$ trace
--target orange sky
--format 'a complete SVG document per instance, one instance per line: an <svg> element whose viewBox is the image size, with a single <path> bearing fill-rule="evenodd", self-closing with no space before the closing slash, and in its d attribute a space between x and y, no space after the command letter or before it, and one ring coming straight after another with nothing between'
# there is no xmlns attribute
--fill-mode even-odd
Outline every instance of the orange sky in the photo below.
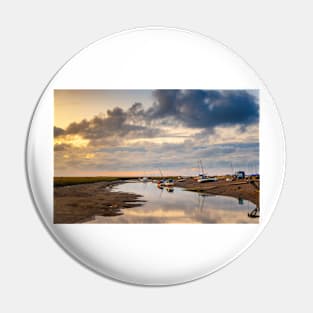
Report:
<svg viewBox="0 0 313 313"><path fill-rule="evenodd" d="M149 90L140 91L134 90L123 90L119 91L113 90L55 90L54 95L54 125L58 127L64 128L73 122L78 122L84 119L89 119L101 113L105 113L107 109L111 109L117 106L122 108L126 108L136 102L141 102L147 104L151 104L153 100L151 96L151 91Z"/></svg>

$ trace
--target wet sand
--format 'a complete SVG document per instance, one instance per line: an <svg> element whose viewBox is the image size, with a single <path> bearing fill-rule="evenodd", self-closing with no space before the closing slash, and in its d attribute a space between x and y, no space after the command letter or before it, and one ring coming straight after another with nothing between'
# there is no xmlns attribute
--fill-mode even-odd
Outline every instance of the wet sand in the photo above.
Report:
<svg viewBox="0 0 313 313"><path fill-rule="evenodd" d="M245 181L247 180L227 182L224 179L223 181L199 183L192 179L188 179L183 182L176 182L175 185L176 186L185 188L186 190L199 192L209 194L234 197L235 198L240 198L251 201L253 203L259 208L259 191L255 184Z"/></svg>
<svg viewBox="0 0 313 313"><path fill-rule="evenodd" d="M123 214L120 209L138 206L143 202L141 195L119 192L115 192L111 190L114 185L124 183L123 181L116 181L114 182L103 182L77 185L58 187L54 187L54 223L59 224L83 223L92 220L96 216L114 216Z"/></svg>

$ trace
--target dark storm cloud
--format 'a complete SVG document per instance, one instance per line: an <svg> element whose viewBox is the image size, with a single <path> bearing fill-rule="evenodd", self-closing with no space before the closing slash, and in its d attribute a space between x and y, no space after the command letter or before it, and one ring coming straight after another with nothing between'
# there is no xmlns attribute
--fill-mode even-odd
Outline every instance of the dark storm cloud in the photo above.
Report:
<svg viewBox="0 0 313 313"><path fill-rule="evenodd" d="M159 120L171 118L173 120L181 123L185 126L193 128L206 128L211 129L217 126L225 126L240 125L244 127L258 122L259 116L259 107L256 97L244 90L223 90L219 91L207 90L155 90L154 94L156 101L152 107L144 111L139 104L135 104L131 109L138 113L139 116L149 120Z"/></svg>
<svg viewBox="0 0 313 313"><path fill-rule="evenodd" d="M80 122L72 122L65 130L57 127L54 128L55 137L68 134L78 134L87 139L93 140L97 140L110 137L141 138L150 138L162 135L162 131L159 127L163 125L175 127L178 124L191 128L203 128L208 132L213 132L216 126L230 126L239 125L242 132L247 126L258 122L259 114L259 108L256 97L244 90L223 90L219 91L209 90L154 90L155 103L147 109L140 103L135 103L127 110L117 107L111 110L107 110L106 116L96 116L90 120L85 119Z"/></svg>

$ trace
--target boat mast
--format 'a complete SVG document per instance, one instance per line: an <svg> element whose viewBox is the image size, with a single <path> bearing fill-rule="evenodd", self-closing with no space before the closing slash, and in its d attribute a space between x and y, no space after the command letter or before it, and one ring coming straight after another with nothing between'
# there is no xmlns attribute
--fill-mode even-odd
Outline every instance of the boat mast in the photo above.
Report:
<svg viewBox="0 0 313 313"><path fill-rule="evenodd" d="M201 172L202 170L201 174L204 174L203 163L202 165L202 160L199 161L201 168Z"/></svg>
<svg viewBox="0 0 313 313"><path fill-rule="evenodd" d="M159 167L159 171L161 175L161 178L163 178L163 174L160 168Z"/></svg>

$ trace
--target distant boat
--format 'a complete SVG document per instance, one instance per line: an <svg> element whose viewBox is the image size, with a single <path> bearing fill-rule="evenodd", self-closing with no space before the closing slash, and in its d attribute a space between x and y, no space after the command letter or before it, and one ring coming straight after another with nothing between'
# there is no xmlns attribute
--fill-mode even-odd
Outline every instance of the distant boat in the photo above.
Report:
<svg viewBox="0 0 313 313"><path fill-rule="evenodd" d="M143 177L139 179L141 182L148 182L148 178L147 177Z"/></svg>
<svg viewBox="0 0 313 313"><path fill-rule="evenodd" d="M157 183L158 187L160 187L165 186L165 182L167 181L163 180L159 180Z"/></svg>
<svg viewBox="0 0 313 313"><path fill-rule="evenodd" d="M197 180L197 182L201 183L208 182L215 182L217 181L217 177L210 177L202 175L203 176L199 176Z"/></svg>
<svg viewBox="0 0 313 313"><path fill-rule="evenodd" d="M165 186L166 180L161 177L164 177L162 172L160 168L159 169L161 179L157 181L157 184L159 188Z"/></svg>
<svg viewBox="0 0 313 313"><path fill-rule="evenodd" d="M173 186L174 186L174 180L173 179L169 179L165 181L164 185L168 187Z"/></svg>
<svg viewBox="0 0 313 313"><path fill-rule="evenodd" d="M199 183L210 182L214 182L218 180L217 177L213 177L207 176L204 172L204 170L202 160L199 160L198 162L199 170L201 170L201 175L200 173L197 177L193 177L195 178L193 179Z"/></svg>

